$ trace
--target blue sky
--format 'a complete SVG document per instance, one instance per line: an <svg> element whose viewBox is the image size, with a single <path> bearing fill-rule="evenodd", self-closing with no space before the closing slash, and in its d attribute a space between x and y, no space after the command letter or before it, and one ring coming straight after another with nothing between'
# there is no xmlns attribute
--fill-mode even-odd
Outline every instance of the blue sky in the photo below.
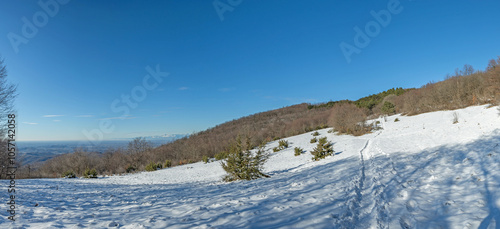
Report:
<svg viewBox="0 0 500 229"><path fill-rule="evenodd" d="M314 103L345 99L356 99L394 87L418 87L430 81L442 80L445 75L468 63L479 69L484 69L489 60L500 54L498 12L500 1L445 0L439 1L422 0L346 1L232 1L218 0L219 14L211 0L173 1L41 1L48 4L48 12L35 1L17 1L0 1L0 52L7 66L10 81L18 85L19 96L16 102L19 123L18 140L86 140L85 131L89 132L92 139L109 139L200 131L224 122L255 113L304 102ZM340 48L342 42L355 46L355 26L366 32L365 26L370 24L370 43L351 56L349 63ZM145 80L149 85L156 84L155 89L147 90L142 86L148 67L170 73L158 83L151 76ZM388 23L383 27L370 12L382 12L390 13L391 19L380 17ZM121 101L122 96L132 94L141 99L132 107ZM26 20L36 28L36 33L25 25ZM125 106L130 111L126 117L123 110ZM391 8L398 9L397 13L390 12Z"/></svg>

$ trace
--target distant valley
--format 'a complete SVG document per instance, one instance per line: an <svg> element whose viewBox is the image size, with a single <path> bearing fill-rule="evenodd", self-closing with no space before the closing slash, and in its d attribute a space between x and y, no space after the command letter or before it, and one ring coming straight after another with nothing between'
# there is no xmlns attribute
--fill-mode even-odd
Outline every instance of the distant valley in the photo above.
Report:
<svg viewBox="0 0 500 229"><path fill-rule="evenodd" d="M123 148L127 147L128 143L134 139L132 138L122 138L124 139L106 140L98 142L82 141L18 141L18 149L20 153L20 160L22 164L29 164L37 162L42 162L61 154L70 153L79 148L88 151L103 153L110 149ZM188 136L184 134L171 134L167 135L151 136L142 137L151 143L153 147L156 147L176 140Z"/></svg>

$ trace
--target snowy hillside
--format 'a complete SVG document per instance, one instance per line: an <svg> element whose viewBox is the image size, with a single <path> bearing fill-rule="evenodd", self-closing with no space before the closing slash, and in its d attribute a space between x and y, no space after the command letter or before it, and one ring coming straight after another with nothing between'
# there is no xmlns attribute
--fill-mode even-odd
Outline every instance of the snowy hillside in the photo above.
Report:
<svg viewBox="0 0 500 229"><path fill-rule="evenodd" d="M271 178L240 182L226 183L220 182L224 172L218 162L191 164L157 171L95 179L62 179L18 180L16 203L19 209L16 224L8 222L4 204L0 213L0 228L111 228L325 228L500 228L500 116L496 107L476 106L460 110L429 113L410 117L397 115L379 119L382 129L370 134L358 137L327 133L328 129L320 130L321 137L326 135L333 144L336 155L317 162L312 161L310 151L316 145L309 142L313 136L309 133L287 138L291 144L290 148L273 154L265 166L265 171ZM0 186L1 200L7 200L8 181L2 180ZM293 147L301 147L309 152L295 157ZM458 114L458 123L453 124L453 113ZM277 142L268 143L267 149L277 146Z"/></svg>

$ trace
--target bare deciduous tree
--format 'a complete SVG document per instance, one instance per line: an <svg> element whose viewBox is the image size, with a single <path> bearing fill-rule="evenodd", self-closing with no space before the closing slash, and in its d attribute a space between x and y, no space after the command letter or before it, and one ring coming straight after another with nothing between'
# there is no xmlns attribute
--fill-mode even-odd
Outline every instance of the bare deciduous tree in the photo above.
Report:
<svg viewBox="0 0 500 229"><path fill-rule="evenodd" d="M0 180L5 176L7 167L8 160L7 149L7 138L6 140L8 114L13 113L13 105L16 95L16 85L10 84L7 80L7 71L3 59L0 58Z"/></svg>

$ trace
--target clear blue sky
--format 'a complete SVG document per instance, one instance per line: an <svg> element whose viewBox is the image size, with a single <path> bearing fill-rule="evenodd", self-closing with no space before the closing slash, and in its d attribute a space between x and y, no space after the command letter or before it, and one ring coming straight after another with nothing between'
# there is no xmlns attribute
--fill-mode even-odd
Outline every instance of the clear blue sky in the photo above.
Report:
<svg viewBox="0 0 500 229"><path fill-rule="evenodd" d="M500 4L499 0L444 0L440 1L420 0L401 0L398 13L391 13L391 19L377 31L371 11L388 10L388 4L398 4L395 0L373 1L284 1L243 0L239 5L231 6L227 0L220 0L219 9L222 13L222 21L211 0L173 1L70 1L65 4L49 5L50 16L36 1L0 1L0 52L7 66L10 80L18 86L19 97L16 102L19 126L17 140L74 140L87 139L82 131L102 130L99 123L114 126L113 130L101 136L107 139L200 131L224 122L254 113L305 102L313 103L345 99L356 99L394 87L418 87L432 80L442 80L445 75L468 63L479 69L484 69L489 60L500 54L498 11ZM170 74L154 89L146 91L146 96L133 108L120 100L122 95L130 95L133 91L140 94L148 65ZM370 43L353 54L349 64L340 48L342 42L355 46L355 26L364 30L367 24L372 26ZM27 27L23 17L37 29L36 33ZM119 108L128 107L130 113L123 119L125 112ZM156 83L152 77L145 80L150 84ZM115 100L119 101L113 110L112 105Z"/></svg>

